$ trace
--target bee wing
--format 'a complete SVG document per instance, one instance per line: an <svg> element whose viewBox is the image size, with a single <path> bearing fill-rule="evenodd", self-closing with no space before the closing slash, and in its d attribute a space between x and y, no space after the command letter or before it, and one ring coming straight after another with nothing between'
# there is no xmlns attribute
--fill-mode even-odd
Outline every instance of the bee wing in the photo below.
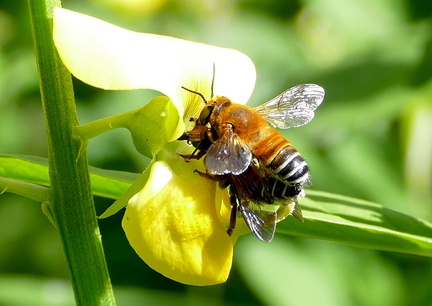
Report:
<svg viewBox="0 0 432 306"><path fill-rule="evenodd" d="M204 160L208 173L215 175L219 175L232 174L237 175L243 173L251 163L252 155L250 148L239 138L231 128L227 128L223 133L208 149Z"/></svg>
<svg viewBox="0 0 432 306"><path fill-rule="evenodd" d="M243 203L240 206L240 211L247 225L253 234L259 239L264 242L270 242L273 238L275 233L276 227L277 211L271 212L258 209L254 209L249 206L250 203L241 202Z"/></svg>
<svg viewBox="0 0 432 306"><path fill-rule="evenodd" d="M256 111L262 116L274 127L284 129L305 125L313 119L315 109L323 102L325 91L322 87L315 84L302 84L290 88L271 100L255 108Z"/></svg>

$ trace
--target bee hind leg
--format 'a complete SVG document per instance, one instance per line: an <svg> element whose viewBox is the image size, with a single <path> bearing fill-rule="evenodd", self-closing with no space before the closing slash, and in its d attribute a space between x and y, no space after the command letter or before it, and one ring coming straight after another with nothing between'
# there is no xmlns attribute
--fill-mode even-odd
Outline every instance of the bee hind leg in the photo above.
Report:
<svg viewBox="0 0 432 306"><path fill-rule="evenodd" d="M230 217L230 221L228 226L227 233L230 237L235 228L237 219L237 215L238 207L236 195L232 194L230 196L230 202L232 206Z"/></svg>

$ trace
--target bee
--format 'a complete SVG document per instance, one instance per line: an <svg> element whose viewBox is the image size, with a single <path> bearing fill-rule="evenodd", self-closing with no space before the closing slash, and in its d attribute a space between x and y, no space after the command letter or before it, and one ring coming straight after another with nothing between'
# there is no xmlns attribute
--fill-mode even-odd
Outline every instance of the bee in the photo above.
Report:
<svg viewBox="0 0 432 306"><path fill-rule="evenodd" d="M229 188L230 202L232 208L227 233L231 235L235 227L238 215L242 216L252 233L261 241L270 242L275 235L276 223L291 215L303 223L302 213L297 200L304 195L303 188L309 185L310 175L307 163L294 146L278 132L276 128L285 129L305 125L314 118L314 112L324 99L325 92L323 88L314 84L301 84L288 89L269 101L255 108L232 102L228 97L214 96L208 101L198 92L182 87L186 90L200 96L206 104L198 118L191 118L196 123L193 129L184 133L178 140L186 140L196 148L192 154L182 157L199 159L204 156L205 173L194 170L202 176L218 182L222 188Z"/></svg>

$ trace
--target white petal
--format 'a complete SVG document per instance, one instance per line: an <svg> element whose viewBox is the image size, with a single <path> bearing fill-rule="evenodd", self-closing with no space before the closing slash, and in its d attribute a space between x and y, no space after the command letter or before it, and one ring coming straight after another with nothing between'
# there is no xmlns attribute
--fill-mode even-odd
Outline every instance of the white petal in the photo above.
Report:
<svg viewBox="0 0 432 306"><path fill-rule="evenodd" d="M94 86L106 89L128 89L147 88L157 90L170 97L179 111L180 116L183 116L186 107L191 107L189 103L191 94L181 89L181 85L197 91L210 98L210 89L213 73L213 65L215 65L216 74L213 94L226 96L238 103L246 103L252 92L255 81L255 68L249 57L238 51L183 40L171 37L133 32L85 15L56 7L54 15L54 38L56 46L63 61L69 70L79 79Z"/></svg>

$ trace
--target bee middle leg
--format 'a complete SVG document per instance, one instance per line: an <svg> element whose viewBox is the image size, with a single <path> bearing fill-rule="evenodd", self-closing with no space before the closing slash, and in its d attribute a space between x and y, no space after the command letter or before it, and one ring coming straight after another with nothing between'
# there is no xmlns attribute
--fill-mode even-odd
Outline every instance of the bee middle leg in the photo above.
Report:
<svg viewBox="0 0 432 306"><path fill-rule="evenodd" d="M218 182L222 180L221 179L213 175L203 172L200 171L196 169L192 172L195 173L201 176L202 177L203 177L212 181Z"/></svg>
<svg viewBox="0 0 432 306"><path fill-rule="evenodd" d="M195 148L195 150L191 153L193 154L180 154L180 156L184 158L186 162L188 162L192 159L194 159L198 160L202 158L206 153L206 151Z"/></svg>
<svg viewBox="0 0 432 306"><path fill-rule="evenodd" d="M230 198L231 210L229 224L227 229L227 233L230 237L231 236L233 231L234 231L236 225L238 210L238 205L237 198L236 194L231 191L230 192ZM200 176L216 182L219 182L219 187L223 189L228 188L226 187L230 186L229 180L222 176L216 176L206 173L200 171L195 169L194 172L195 173L199 174Z"/></svg>

